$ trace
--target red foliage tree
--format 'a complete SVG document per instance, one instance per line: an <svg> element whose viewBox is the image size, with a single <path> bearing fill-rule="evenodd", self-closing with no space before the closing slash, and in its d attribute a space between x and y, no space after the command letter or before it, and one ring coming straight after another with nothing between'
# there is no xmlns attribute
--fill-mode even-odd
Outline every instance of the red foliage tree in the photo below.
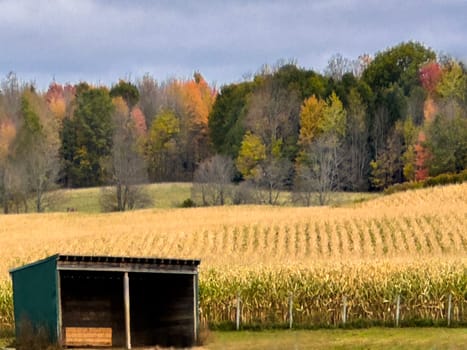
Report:
<svg viewBox="0 0 467 350"><path fill-rule="evenodd" d="M442 69L440 65L436 62L429 62L420 68L419 75L420 73L420 80L423 87L427 90L430 95L435 91L437 85L441 78L442 74Z"/></svg>
<svg viewBox="0 0 467 350"><path fill-rule="evenodd" d="M131 116L135 124L136 130L138 136L142 136L146 134L147 128L145 117L141 109L137 106L133 108L131 112Z"/></svg>
<svg viewBox="0 0 467 350"><path fill-rule="evenodd" d="M414 147L415 153L415 180L420 181L426 179L428 176L428 171L427 162L430 156L429 152L425 145L426 140L426 136L424 132L420 131L418 135L417 142Z"/></svg>

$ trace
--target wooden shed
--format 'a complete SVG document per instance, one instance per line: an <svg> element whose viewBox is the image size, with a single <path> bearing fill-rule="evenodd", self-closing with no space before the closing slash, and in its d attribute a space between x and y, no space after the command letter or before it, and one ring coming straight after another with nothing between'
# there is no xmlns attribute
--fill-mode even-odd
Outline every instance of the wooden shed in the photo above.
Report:
<svg viewBox="0 0 467 350"><path fill-rule="evenodd" d="M35 328L44 327L49 331L51 342L57 342L66 347L125 347L129 349L140 346L169 346L184 347L193 345L197 342L199 320L198 305L198 260L103 256L54 255L45 259L14 269L10 271L13 283L14 310L17 336L21 336L22 325L25 320Z"/></svg>

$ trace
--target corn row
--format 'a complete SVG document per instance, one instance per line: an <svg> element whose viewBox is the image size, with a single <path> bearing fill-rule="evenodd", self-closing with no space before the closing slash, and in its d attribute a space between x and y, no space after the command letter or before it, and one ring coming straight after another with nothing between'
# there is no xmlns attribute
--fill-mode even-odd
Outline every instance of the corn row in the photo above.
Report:
<svg viewBox="0 0 467 350"><path fill-rule="evenodd" d="M411 320L444 321L447 316L447 298L451 293L453 309L451 316L454 322L467 322L467 267L464 263L441 263L428 265L414 263L395 266L387 263L362 263L346 265L329 265L306 267L266 267L253 269L243 268L226 270L210 269L201 273L201 307L203 320L213 325L235 321L237 297L240 296L242 305L241 314L243 325L275 326L287 323L289 308L288 302L289 294L293 295L294 322L298 325L307 326L336 326L342 322L342 311L344 297L347 305L347 315L349 322L361 320L371 321L381 324L394 322L397 295L401 298L400 321Z"/></svg>

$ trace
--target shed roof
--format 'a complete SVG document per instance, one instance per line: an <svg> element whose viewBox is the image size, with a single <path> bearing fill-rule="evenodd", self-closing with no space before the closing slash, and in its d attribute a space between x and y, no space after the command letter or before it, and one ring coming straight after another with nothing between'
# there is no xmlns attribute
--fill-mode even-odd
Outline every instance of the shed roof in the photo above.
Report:
<svg viewBox="0 0 467 350"><path fill-rule="evenodd" d="M57 254L47 258L10 270L10 274L56 258L58 270L75 270L129 272L171 273L193 274L197 272L197 268L201 260L189 259L164 258L150 257L136 257L114 256L80 255L67 255Z"/></svg>

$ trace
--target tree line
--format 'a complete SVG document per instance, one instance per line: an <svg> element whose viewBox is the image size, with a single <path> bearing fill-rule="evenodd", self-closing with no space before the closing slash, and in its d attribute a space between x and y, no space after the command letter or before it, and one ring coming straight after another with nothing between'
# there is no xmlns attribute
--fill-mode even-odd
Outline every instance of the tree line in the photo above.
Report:
<svg viewBox="0 0 467 350"><path fill-rule="evenodd" d="M377 53L373 57L363 55L353 61L338 55L332 56L324 73L303 68L291 61L262 67L253 77L217 88L208 84L200 73L195 73L192 79L170 79L160 82L149 74L132 82L122 80L111 86L94 86L84 82L74 85L52 82L46 92L37 91L33 84L21 82L12 72L0 82L0 199L4 213L29 211L32 202L35 211L42 212L53 198L51 189L102 186L102 205L104 210L125 210L149 205L150 200L141 186L147 182L194 181L192 201L199 205L221 205L227 203L278 203L281 190L293 191L293 198L299 205L326 204L332 191L357 191L380 190L397 183L420 180L445 173L459 173L467 168L467 71L462 63L450 57L436 55L434 51L416 42L406 42Z"/></svg>

